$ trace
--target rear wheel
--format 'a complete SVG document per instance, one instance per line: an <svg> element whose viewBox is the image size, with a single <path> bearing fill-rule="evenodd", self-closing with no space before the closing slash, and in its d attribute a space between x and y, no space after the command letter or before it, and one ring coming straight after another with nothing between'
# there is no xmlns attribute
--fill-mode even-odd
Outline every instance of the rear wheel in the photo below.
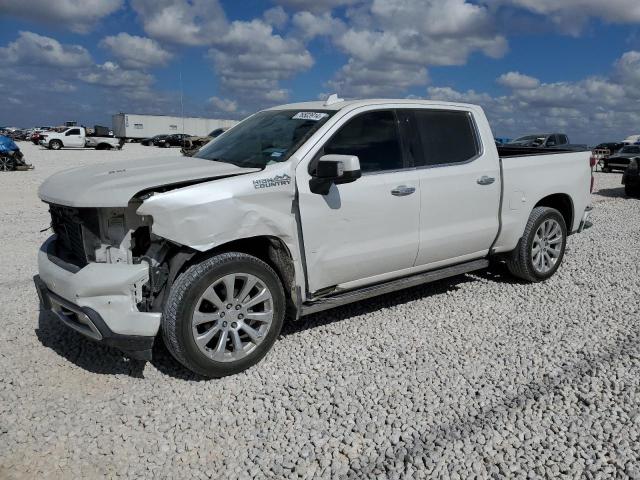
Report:
<svg viewBox="0 0 640 480"><path fill-rule="evenodd" d="M507 259L507 266L513 275L529 282L539 282L550 278L558 269L562 261L566 247L567 229L563 216L557 210L547 207L535 207L532 212L526 225L524 233L518 244Z"/></svg>
<svg viewBox="0 0 640 480"><path fill-rule="evenodd" d="M62 142L58 140L53 140L49 142L49 147L54 150L58 150L62 148Z"/></svg>
<svg viewBox="0 0 640 480"><path fill-rule="evenodd" d="M172 355L188 369L207 377L220 377L241 372L260 361L274 343L281 329L285 314L285 300L283 288L277 275L269 265L257 258L243 253L231 252L214 256L187 269L176 281L172 287L163 313L162 328L164 341Z"/></svg>

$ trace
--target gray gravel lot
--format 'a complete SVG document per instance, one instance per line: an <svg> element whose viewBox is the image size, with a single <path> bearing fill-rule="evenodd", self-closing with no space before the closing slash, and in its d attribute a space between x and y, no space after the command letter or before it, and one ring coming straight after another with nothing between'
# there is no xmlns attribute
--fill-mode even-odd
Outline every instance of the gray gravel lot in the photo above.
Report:
<svg viewBox="0 0 640 480"><path fill-rule="evenodd" d="M122 152L44 151L22 142L26 157L36 165L36 171L0 174L0 325L0 478L94 478L101 476L177 478L343 478L507 477L640 478L640 200L624 198L619 174L597 174L593 229L570 238L563 266L549 282L535 285L517 284L498 266L487 273L467 275L325 312L287 327L264 362L242 374L215 381L201 380L179 366L161 346L156 349L154 362L145 364L125 359L116 351L91 343L38 311L37 298L31 282L38 246L49 233L38 233L48 225L47 208L36 199L37 185L50 174L61 169L116 158L163 154L159 149L127 144Z"/></svg>

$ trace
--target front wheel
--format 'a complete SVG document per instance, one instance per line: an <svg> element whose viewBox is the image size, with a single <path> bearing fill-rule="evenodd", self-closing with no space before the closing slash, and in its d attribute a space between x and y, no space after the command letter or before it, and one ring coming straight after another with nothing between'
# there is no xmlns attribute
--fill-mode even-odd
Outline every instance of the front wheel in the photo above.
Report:
<svg viewBox="0 0 640 480"><path fill-rule="evenodd" d="M50 149L57 150L61 149L62 147L62 142L58 140L53 140L49 142L49 145Z"/></svg>
<svg viewBox="0 0 640 480"><path fill-rule="evenodd" d="M0 156L0 171L11 171L15 170L15 163L14 159L4 156Z"/></svg>
<svg viewBox="0 0 640 480"><path fill-rule="evenodd" d="M171 288L162 319L162 330L165 344L174 357L187 368L203 376L217 378L241 372L259 362L273 345L281 329L284 320L286 304L283 288L278 276L270 266L258 258L242 253L230 252L213 256L189 268L181 274Z"/></svg>
<svg viewBox="0 0 640 480"><path fill-rule="evenodd" d="M513 275L529 282L539 282L550 278L557 270L562 262L566 246L567 236L567 228L563 216L555 209L548 207L535 207L531 213L524 232L516 247L507 258L507 266Z"/></svg>

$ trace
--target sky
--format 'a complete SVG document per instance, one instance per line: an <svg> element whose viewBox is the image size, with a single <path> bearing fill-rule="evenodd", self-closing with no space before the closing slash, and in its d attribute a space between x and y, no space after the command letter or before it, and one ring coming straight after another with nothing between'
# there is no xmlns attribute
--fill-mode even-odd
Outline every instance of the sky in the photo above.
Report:
<svg viewBox="0 0 640 480"><path fill-rule="evenodd" d="M529 133L566 132L576 144L616 141L640 132L640 0L112 0L0 0L0 126L57 125L72 119L87 125L111 125L111 115L119 112L181 115L239 119L260 109L289 102L321 99L333 92L344 98L418 98L476 103L484 107L496 136L511 138Z"/></svg>

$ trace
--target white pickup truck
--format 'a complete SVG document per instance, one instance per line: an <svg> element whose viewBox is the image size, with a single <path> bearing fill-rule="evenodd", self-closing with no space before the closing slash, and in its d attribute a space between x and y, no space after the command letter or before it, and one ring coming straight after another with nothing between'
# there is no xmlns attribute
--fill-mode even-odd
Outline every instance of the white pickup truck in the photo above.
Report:
<svg viewBox="0 0 640 480"><path fill-rule="evenodd" d="M98 150L121 149L125 140L112 137L108 137L88 135L84 127L71 127L61 132L49 131L42 133L39 144L49 149L58 150L62 148L94 148Z"/></svg>
<svg viewBox="0 0 640 480"><path fill-rule="evenodd" d="M555 273L562 261L568 236L589 226L592 169L589 152L562 152L516 147L499 152L483 110L475 105L414 100L333 100L285 105L258 112L203 147L193 158L167 157L90 166L53 175L40 187L39 197L49 205L54 233L39 251L39 274L35 280L43 308L52 310L62 322L93 339L112 345L138 358L150 358L152 344L160 332L169 350L182 365L204 376L217 377L239 372L258 362L274 343L284 321L403 288L488 267L490 260L505 261L512 273L527 282L543 281Z"/></svg>

